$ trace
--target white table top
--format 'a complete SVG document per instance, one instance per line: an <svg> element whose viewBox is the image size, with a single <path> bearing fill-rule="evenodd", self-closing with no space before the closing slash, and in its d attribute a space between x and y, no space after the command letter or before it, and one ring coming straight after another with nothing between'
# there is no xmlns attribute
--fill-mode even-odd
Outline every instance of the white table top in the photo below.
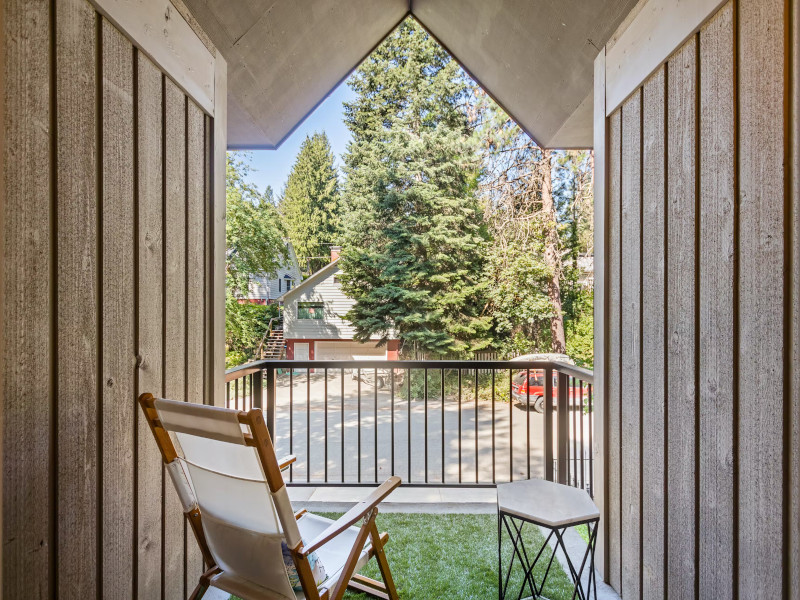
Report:
<svg viewBox="0 0 800 600"><path fill-rule="evenodd" d="M562 527L599 518L600 512L586 491L576 488L540 479L532 479L497 485L497 494L498 510L551 527Z"/></svg>

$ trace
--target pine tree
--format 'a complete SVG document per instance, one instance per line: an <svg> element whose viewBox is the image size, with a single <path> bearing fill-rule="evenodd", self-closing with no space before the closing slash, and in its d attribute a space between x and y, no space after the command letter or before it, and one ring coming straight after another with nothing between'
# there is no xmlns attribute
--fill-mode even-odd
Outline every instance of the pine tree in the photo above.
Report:
<svg viewBox="0 0 800 600"><path fill-rule="evenodd" d="M337 170L334 163L335 158L325 132L306 137L295 160L279 203L279 209L290 240L299 259L312 272L326 263L330 245L338 243L340 234L340 197Z"/></svg>
<svg viewBox="0 0 800 600"><path fill-rule="evenodd" d="M470 87L465 75L447 53L413 21L405 21L358 69L348 83L358 96L345 106L345 120L353 136L345 159L347 212L342 262L344 291L357 301L347 317L354 325L357 339L364 341L377 334L384 340L394 336L435 354L483 348L490 318L483 316L485 284L481 279L487 235L475 192L479 168L464 105Z"/></svg>

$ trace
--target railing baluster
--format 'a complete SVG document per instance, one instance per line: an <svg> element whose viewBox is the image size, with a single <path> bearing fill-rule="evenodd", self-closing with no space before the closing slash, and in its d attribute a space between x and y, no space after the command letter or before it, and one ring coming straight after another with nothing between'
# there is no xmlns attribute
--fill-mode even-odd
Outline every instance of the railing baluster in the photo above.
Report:
<svg viewBox="0 0 800 600"><path fill-rule="evenodd" d="M475 403L474 410L475 450L475 484L479 483L479 430L478 393L479 389L478 376L478 370L476 366L474 374L475 378L475 394L474 399Z"/></svg>
<svg viewBox="0 0 800 600"><path fill-rule="evenodd" d="M428 411L428 370L424 368L424 442L425 446L424 465L424 479L425 483L428 483Z"/></svg>
<svg viewBox="0 0 800 600"><path fill-rule="evenodd" d="M560 371L558 373L558 395L557 418L557 431L558 467L558 483L564 484L568 484L569 460L569 434L568 393L568 376Z"/></svg>
<svg viewBox="0 0 800 600"><path fill-rule="evenodd" d="M341 482L345 483L345 389L344 385L345 377L345 371L343 367L341 370L341 414L340 418L341 436Z"/></svg>
<svg viewBox="0 0 800 600"><path fill-rule="evenodd" d="M290 454L294 454L293 443L293 434L294 430L293 425L293 378L294 368L290 366L289 371L289 438ZM290 478L290 482L293 481L293 464L290 464L289 470Z"/></svg>
<svg viewBox="0 0 800 600"><path fill-rule="evenodd" d="M239 410L239 379L235 379L235 390L234 394L235 398L235 406L236 410Z"/></svg>
<svg viewBox="0 0 800 600"><path fill-rule="evenodd" d="M458 481L460 485L462 482L462 370L458 368Z"/></svg>
<svg viewBox="0 0 800 600"><path fill-rule="evenodd" d="M268 367L266 371L267 377L266 383L267 389L267 399L266 416L268 432L273 440L276 440L276 386L275 367Z"/></svg>
<svg viewBox="0 0 800 600"><path fill-rule="evenodd" d="M374 480L377 485L378 481L378 371L376 367L374 371L374 408L373 406L374 414Z"/></svg>
<svg viewBox="0 0 800 600"><path fill-rule="evenodd" d="M527 467L527 479L531 479L531 467L530 446L531 444L530 427L530 369L526 369L526 445ZM513 397L511 397L509 401L513 402Z"/></svg>
<svg viewBox="0 0 800 600"><path fill-rule="evenodd" d="M496 381L495 382L496 373L495 368L491 370L491 402L492 424L492 482L496 484L496 450L495 421L496 423L495 413L496 397L495 399Z"/></svg>
<svg viewBox="0 0 800 600"><path fill-rule="evenodd" d="M310 482L311 464L310 428L310 416L311 412L310 397L311 367L306 369L307 383L306 390L307 394L306 403L306 478L307 483Z"/></svg>
<svg viewBox="0 0 800 600"><path fill-rule="evenodd" d="M569 389L569 409L572 414L572 445L573 449L572 474L573 486L577 487L578 483L577 470L578 466L577 459L577 426L576 415L577 411L575 405L575 378L571 377L571 386Z"/></svg>
<svg viewBox="0 0 800 600"><path fill-rule="evenodd" d="M442 456L441 475L441 481L443 485L445 482L445 372L443 368L441 371L441 438L442 448L441 452Z"/></svg>
<svg viewBox="0 0 800 600"><path fill-rule="evenodd" d="M589 486L592 498L594 496L593 469L593 442L592 442L594 422L593 417L593 385L588 385L588 402L589 424L588 439L589 437Z"/></svg>
<svg viewBox="0 0 800 600"><path fill-rule="evenodd" d="M390 384L391 422L391 475L393 476L396 474L395 469L395 375L394 368L390 368Z"/></svg>
<svg viewBox="0 0 800 600"><path fill-rule="evenodd" d="M509 444L509 480L513 482L514 478L513 442L513 411L512 392L513 391L512 384L512 371L509 369Z"/></svg>
<svg viewBox="0 0 800 600"><path fill-rule="evenodd" d="M226 408L232 408L231 405L231 399L230 394L231 386L231 382L226 382Z"/></svg>
<svg viewBox="0 0 800 600"><path fill-rule="evenodd" d="M580 425L580 447L581 451L580 458L580 479L581 483L580 485L581 489L585 489L585 474L584 457L586 450L584 440L585 440L584 435L584 382L579 379L580 407L579 413Z"/></svg>
<svg viewBox="0 0 800 600"><path fill-rule="evenodd" d="M407 456L408 482L412 483L411 453L411 397L411 369L406 369L407 393Z"/></svg>
<svg viewBox="0 0 800 600"><path fill-rule="evenodd" d="M324 480L326 484L328 481L328 370L326 367L324 370L324 427L323 431L324 447Z"/></svg>
<svg viewBox="0 0 800 600"><path fill-rule="evenodd" d="M553 431L552 422L553 400L553 372L552 368L545 368L544 392L543 433L544 461L545 471L545 480L554 481L553 448Z"/></svg>
<svg viewBox="0 0 800 600"><path fill-rule="evenodd" d="M361 484L361 370L359 367L357 370L357 431L358 435L357 444L357 455L358 459L357 472L357 482Z"/></svg>

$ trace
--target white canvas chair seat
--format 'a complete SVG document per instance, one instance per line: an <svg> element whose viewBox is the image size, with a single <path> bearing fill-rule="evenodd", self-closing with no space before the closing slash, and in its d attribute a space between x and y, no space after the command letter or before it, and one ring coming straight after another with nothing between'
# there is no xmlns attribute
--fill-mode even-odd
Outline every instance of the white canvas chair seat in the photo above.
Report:
<svg viewBox="0 0 800 600"><path fill-rule="evenodd" d="M352 549L359 531L358 527L351 527L316 551L325 568L328 577L318 589L332 589L337 583L349 554ZM224 572L211 579L211 584L220 589L243 598L261 598L275 600L285 598L271 590L257 585L249 580ZM302 538L308 540L314 539L333 523L333 520L306 512L297 522ZM368 541L359 557L355 570L360 570L369 561L371 545ZM302 591L294 591L293 597L299 600L307 598Z"/></svg>
<svg viewBox="0 0 800 600"><path fill-rule="evenodd" d="M201 598L210 585L247 600L341 599L347 586L386 598L397 598L382 547L386 538L378 534L375 524L378 503L400 483L399 478L391 478L365 501L336 521L308 513L294 514L261 411L243 412L153 398L146 394L140 400L190 524L196 536L208 569L191 598ZM384 580L383 584L354 574L376 555ZM286 568L282 543L287 546L304 591L293 590ZM316 553L328 577L315 583L308 558L312 551ZM365 521L361 527L352 526L360 520Z"/></svg>

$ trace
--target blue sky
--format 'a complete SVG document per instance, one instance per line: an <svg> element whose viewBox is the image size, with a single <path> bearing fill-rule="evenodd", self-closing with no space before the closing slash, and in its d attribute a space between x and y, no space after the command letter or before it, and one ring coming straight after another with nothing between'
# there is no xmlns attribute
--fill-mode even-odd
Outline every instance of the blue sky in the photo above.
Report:
<svg viewBox="0 0 800 600"><path fill-rule="evenodd" d="M345 151L351 136L343 121L343 102L354 99L355 95L346 84L342 83L294 132L277 150L262 150L250 152L252 170L249 175L249 180L257 186L260 191L264 191L267 186L271 186L277 198L284 186L302 142L310 134L324 131L328 136L334 153L337 157L337 166L342 166L341 156Z"/></svg>

